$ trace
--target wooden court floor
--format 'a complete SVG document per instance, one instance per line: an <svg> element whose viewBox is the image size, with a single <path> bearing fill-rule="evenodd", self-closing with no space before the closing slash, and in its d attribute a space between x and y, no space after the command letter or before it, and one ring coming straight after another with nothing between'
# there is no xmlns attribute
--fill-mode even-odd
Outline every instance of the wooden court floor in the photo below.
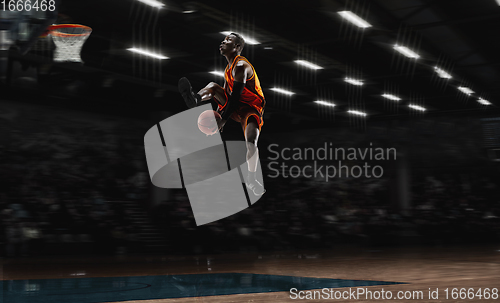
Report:
<svg viewBox="0 0 500 303"><path fill-rule="evenodd" d="M242 253L238 254L186 256L176 255L152 255L53 257L30 257L2 260L2 282L41 279L72 279L106 277L131 277L173 275L189 275L208 274L215 277L217 274L232 273L336 279L355 281L392 281L406 284L380 285L361 287L380 295L382 290L391 292L393 300L369 299L364 295L348 299L318 298L309 300L296 298L289 291L246 293L244 289L232 289L233 294L189 297L172 299L134 300L125 302L149 303L224 302L329 302L333 301L346 302L405 302L409 301L430 302L500 302L500 298L494 300L491 295L492 289L500 287L500 245L495 247L490 246L476 247L416 247L371 249L363 248L340 248L329 250L290 252ZM417 299L394 298L400 290L406 296L420 292L424 296ZM463 288L467 290L473 289L475 295L469 294L469 298L460 299L459 291ZM337 291L357 290L357 286L333 289ZM437 291L438 299L429 299L429 291ZM487 287L490 294L490 300L477 296L485 293ZM458 296L455 300L451 292L456 288ZM293 281L284 287L294 287ZM444 290L448 288L448 299ZM8 289L4 286L4 295ZM211 287L218 287L216 282Z"/></svg>

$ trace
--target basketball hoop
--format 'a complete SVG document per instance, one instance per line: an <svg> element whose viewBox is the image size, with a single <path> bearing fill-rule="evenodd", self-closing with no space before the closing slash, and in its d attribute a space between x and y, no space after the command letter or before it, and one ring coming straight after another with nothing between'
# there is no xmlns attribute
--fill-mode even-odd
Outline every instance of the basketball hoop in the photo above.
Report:
<svg viewBox="0 0 500 303"><path fill-rule="evenodd" d="M50 34L56 46L54 54L54 61L59 62L78 62L83 63L80 56L81 49L87 38L88 38L92 31L91 27L75 24L60 24L58 25L54 25L50 27Z"/></svg>

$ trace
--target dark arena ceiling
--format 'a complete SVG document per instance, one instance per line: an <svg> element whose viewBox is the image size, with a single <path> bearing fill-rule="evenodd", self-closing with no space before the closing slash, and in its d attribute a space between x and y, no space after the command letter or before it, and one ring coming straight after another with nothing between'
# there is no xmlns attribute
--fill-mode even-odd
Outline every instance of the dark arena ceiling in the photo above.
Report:
<svg viewBox="0 0 500 303"><path fill-rule="evenodd" d="M177 91L177 80L184 75L190 79L195 89L200 89L211 80L223 84L223 78L208 72L225 70L225 59L217 52L224 35L220 32L233 31L241 33L245 38L257 40L258 44L247 44L242 54L253 63L261 81L267 101L266 116L277 117L285 115L301 122L335 124L355 120L397 119L447 114L497 116L500 99L500 68L498 56L500 52L500 4L495 0L435 0L303 1L199 1L161 0L164 5L161 9L151 7L137 0L62 0L59 4L59 22L88 25L94 30L82 48L83 65L41 64L43 75L38 77L40 96L57 99L135 113L150 111L181 112L185 106ZM371 25L367 28L359 28L340 16L341 11L351 11ZM164 60L154 59L127 51L132 47L147 49L168 57ZM12 54L20 61L36 61L41 54L32 49L25 55ZM404 46L418 54L419 58L409 58L395 49L395 45ZM295 60L305 60L322 67L316 70L297 64ZM14 91L21 87L14 72L11 80ZM289 97L271 89L280 88L295 93ZM364 85L355 85L345 82L346 78L361 80ZM448 73L452 79L442 78L435 67ZM383 98L383 93L400 97L399 101ZM459 91L459 87L468 87L474 92L469 94ZM333 103L334 107L316 103L317 100ZM354 110L368 114L364 116L348 113ZM421 112L408 105L415 105L427 109ZM483 105L478 100L487 100L491 105Z"/></svg>

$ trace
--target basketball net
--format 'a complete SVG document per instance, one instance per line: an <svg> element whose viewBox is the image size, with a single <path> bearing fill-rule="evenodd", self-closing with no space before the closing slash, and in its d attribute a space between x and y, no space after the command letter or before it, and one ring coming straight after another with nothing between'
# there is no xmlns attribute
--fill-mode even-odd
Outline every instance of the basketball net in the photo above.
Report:
<svg viewBox="0 0 500 303"><path fill-rule="evenodd" d="M83 45L93 30L86 26L74 24L60 24L51 26L50 34L56 46L54 53L54 62L77 62L84 63L81 59L80 54Z"/></svg>

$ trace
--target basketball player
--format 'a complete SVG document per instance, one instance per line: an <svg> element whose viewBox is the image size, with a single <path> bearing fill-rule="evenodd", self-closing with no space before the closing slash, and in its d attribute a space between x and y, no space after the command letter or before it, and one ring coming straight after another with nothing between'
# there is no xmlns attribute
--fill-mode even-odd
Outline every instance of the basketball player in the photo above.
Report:
<svg viewBox="0 0 500 303"><path fill-rule="evenodd" d="M257 142L263 123L263 113L265 105L265 99L255 70L248 60L240 55L245 44L244 40L239 34L231 33L222 41L219 47L220 53L226 57L228 64L225 70L225 81L223 87L213 82L210 83L196 94L192 90L191 85L187 78L180 78L178 86L180 91L188 107L192 108L204 101L215 99L218 106L218 111L221 115L222 119L217 123L220 132L229 118L230 118L242 125L247 147L248 178L246 185L256 196L262 195L265 191L264 186L256 179L256 171L259 157L258 154Z"/></svg>

